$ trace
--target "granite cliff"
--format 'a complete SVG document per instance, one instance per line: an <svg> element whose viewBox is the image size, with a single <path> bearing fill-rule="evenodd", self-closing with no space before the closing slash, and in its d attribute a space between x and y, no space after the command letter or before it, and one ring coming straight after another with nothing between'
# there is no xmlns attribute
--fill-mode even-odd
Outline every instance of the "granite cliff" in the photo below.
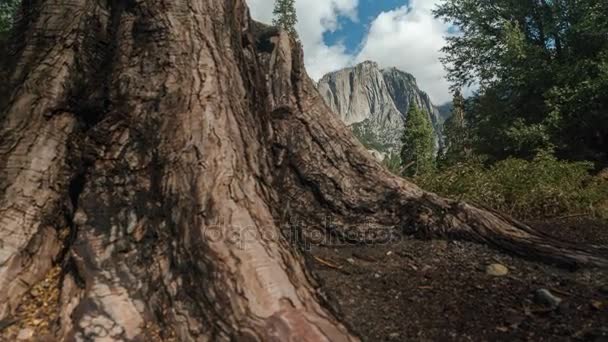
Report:
<svg viewBox="0 0 608 342"><path fill-rule="evenodd" d="M376 62L367 61L351 67L327 74L318 82L318 89L327 104L353 131L358 138L368 149L378 151L384 156L397 153L400 148L400 140L410 104L415 103L427 113L435 131L437 148L441 142L440 135L442 118L441 120L438 108L432 103L428 95L419 88L414 77L410 74L394 68L381 69Z"/></svg>

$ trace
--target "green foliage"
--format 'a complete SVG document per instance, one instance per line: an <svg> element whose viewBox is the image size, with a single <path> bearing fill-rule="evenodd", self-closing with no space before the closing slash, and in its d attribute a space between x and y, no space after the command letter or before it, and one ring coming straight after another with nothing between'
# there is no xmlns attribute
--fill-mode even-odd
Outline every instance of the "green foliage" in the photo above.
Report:
<svg viewBox="0 0 608 342"><path fill-rule="evenodd" d="M465 116L465 101L460 92L456 90L453 101L452 115L446 121L443 126L444 142L443 148L438 154L438 166L443 167L452 165L467 160L471 154L471 145L468 128L466 127Z"/></svg>
<svg viewBox="0 0 608 342"><path fill-rule="evenodd" d="M275 6L273 12L274 15L273 24L274 25L290 33L291 36L297 39L297 33L295 27L297 22L297 18L295 6L295 0L275 0Z"/></svg>
<svg viewBox="0 0 608 342"><path fill-rule="evenodd" d="M471 0L445 0L435 11L436 16L456 25L462 32L448 38L443 61L448 71L448 77L455 88L476 83L481 87L467 109L467 119L476 152L488 155L493 161L513 157L531 158L539 149L554 148L560 157L579 160L608 161L606 146L608 142L608 38L608 0L571 1L567 0L544 0L524 1L502 0L489 1Z"/></svg>
<svg viewBox="0 0 608 342"><path fill-rule="evenodd" d="M13 25L14 15L21 0L3 0L0 3L0 41L4 38L12 26Z"/></svg>
<svg viewBox="0 0 608 342"><path fill-rule="evenodd" d="M374 132L373 125L369 120L370 119L366 119L362 122L354 123L351 127L353 133L364 146L368 149L372 149L381 152L389 152L391 148L389 144L381 141L382 137L378 136L378 134Z"/></svg>
<svg viewBox="0 0 608 342"><path fill-rule="evenodd" d="M410 177L427 173L432 171L435 165L434 147L435 147L433 128L428 116L424 111L420 110L416 104L412 102L407 116L402 140L401 159L404 175Z"/></svg>
<svg viewBox="0 0 608 342"><path fill-rule="evenodd" d="M481 159L471 159L467 162L454 165L434 174L423 175L414 180L425 189L447 196L487 206L509 214L520 219L537 219L541 217L553 217L570 214L590 213L608 219L608 179L597 176L591 176L589 172L594 166L588 162L571 162L559 161L549 153L541 152L531 161L509 158L486 167Z"/></svg>
<svg viewBox="0 0 608 342"><path fill-rule="evenodd" d="M397 153L391 153L382 161L382 165L388 170L394 174L399 175L401 172L401 164L402 164L400 155Z"/></svg>

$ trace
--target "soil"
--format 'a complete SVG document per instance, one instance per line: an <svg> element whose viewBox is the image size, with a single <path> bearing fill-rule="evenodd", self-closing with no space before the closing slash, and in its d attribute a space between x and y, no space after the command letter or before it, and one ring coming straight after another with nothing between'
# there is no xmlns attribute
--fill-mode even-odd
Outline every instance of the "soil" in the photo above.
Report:
<svg viewBox="0 0 608 342"><path fill-rule="evenodd" d="M608 341L608 271L596 269L568 270L512 256L483 245L457 241L423 241L407 238L390 244L369 246L311 247L309 257L328 302L364 341ZM562 239L600 245L608 245L608 223L580 217L529 223L537 228ZM559 306L551 307L535 299L535 291L545 289L563 300ZM486 274L486 266L497 263L506 266L510 272L504 276L493 276Z"/></svg>
<svg viewBox="0 0 608 342"><path fill-rule="evenodd" d="M589 269L568 270L512 256L483 245L458 241L427 241L406 238L385 245L312 247L307 256L328 303L364 341L579 341L608 342L608 270ZM21 331L36 330L36 340L53 341L44 337L49 323L55 319L54 304L57 300L56 287L58 272L52 271L47 278L33 289L19 309L16 318L9 322L0 322L0 341L13 341ZM598 245L608 245L608 223L584 218L571 218L530 223L538 229L562 239ZM564 301L554 308L536 302L534 293L540 289L546 289ZM486 274L486 266L497 263L507 266L509 273L504 276L493 276Z"/></svg>

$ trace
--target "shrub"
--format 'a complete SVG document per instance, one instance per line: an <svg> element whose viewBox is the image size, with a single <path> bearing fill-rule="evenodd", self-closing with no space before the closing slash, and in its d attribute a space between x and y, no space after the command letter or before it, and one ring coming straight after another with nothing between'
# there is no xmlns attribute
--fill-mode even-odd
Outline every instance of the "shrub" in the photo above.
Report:
<svg viewBox="0 0 608 342"><path fill-rule="evenodd" d="M398 153L394 153L390 152L385 158L382 162L382 165L391 172L395 174L401 174L401 159L399 154Z"/></svg>
<svg viewBox="0 0 608 342"><path fill-rule="evenodd" d="M590 173L594 165L588 162L568 162L558 160L549 153L540 153L532 161L510 158L496 163L488 167L484 166L483 161L476 159L452 166L433 174L423 175L414 179L422 188L450 197L488 206L521 219L528 219L544 217L553 217L574 214L588 214L608 219L608 180L600 176L592 176Z"/></svg>

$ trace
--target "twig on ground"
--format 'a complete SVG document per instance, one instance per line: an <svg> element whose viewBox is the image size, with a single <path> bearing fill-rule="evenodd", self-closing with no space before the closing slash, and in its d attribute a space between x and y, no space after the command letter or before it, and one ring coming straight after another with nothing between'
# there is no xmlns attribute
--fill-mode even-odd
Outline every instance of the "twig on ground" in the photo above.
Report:
<svg viewBox="0 0 608 342"><path fill-rule="evenodd" d="M379 261L377 259L370 256L365 255L358 253L354 252L356 253L352 253L352 256L364 261L371 262L375 262Z"/></svg>
<svg viewBox="0 0 608 342"><path fill-rule="evenodd" d="M341 267L329 262L322 259L316 256L313 256L314 259L318 262L328 267L340 270L341 268Z"/></svg>

